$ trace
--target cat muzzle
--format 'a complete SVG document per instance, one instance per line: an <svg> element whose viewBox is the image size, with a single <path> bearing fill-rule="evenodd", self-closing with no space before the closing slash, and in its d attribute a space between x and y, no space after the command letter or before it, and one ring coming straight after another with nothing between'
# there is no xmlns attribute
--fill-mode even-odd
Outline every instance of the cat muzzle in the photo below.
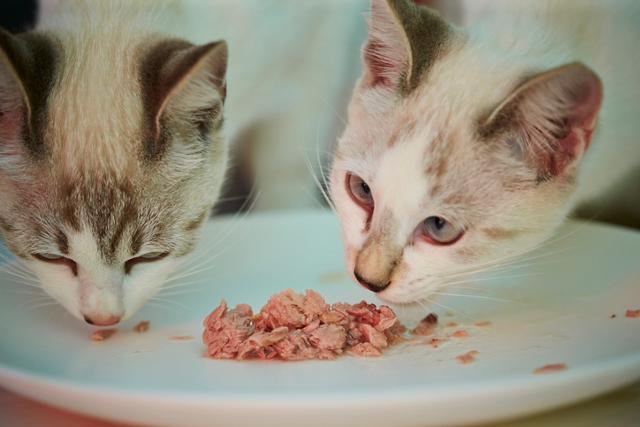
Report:
<svg viewBox="0 0 640 427"><path fill-rule="evenodd" d="M96 326L111 326L115 325L120 322L122 316L93 316L83 315L85 322L91 325Z"/></svg>
<svg viewBox="0 0 640 427"><path fill-rule="evenodd" d="M363 286L373 292L377 293L382 291L390 285L390 281L383 283L379 283L374 281L370 281L361 276L358 272L354 270L354 275L357 281Z"/></svg>

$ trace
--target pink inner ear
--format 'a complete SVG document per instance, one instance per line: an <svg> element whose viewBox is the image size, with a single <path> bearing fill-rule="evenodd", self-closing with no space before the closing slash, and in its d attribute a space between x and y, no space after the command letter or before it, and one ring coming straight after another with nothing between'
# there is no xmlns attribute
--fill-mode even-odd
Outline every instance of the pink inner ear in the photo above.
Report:
<svg viewBox="0 0 640 427"><path fill-rule="evenodd" d="M584 81L575 88L573 103L573 109L569 117L572 134L576 132L581 133L581 139L585 142L584 151L589 147L603 98L603 89L600 81L595 74L589 73L584 76ZM565 145L565 142L559 140L559 144ZM571 145L575 145L567 140L566 144Z"/></svg>
<svg viewBox="0 0 640 427"><path fill-rule="evenodd" d="M602 84L596 74L582 64L571 64L551 71L539 82L528 88L528 92L523 93L524 100L521 112L525 120L524 130L532 139L529 145L529 158L543 177L551 177L560 175L578 162L590 144L603 98ZM537 144L535 138L541 139Z"/></svg>
<svg viewBox="0 0 640 427"><path fill-rule="evenodd" d="M12 111L0 111L0 142L4 142L8 141L13 142L19 138L23 123L23 112L18 110Z"/></svg>
<svg viewBox="0 0 640 427"><path fill-rule="evenodd" d="M380 41L371 40L366 45L363 52L364 60L370 76L369 85L374 86L382 85L387 87L392 86L394 82L389 78L394 74L394 70L398 67L390 59L383 55L383 51L388 50Z"/></svg>
<svg viewBox="0 0 640 427"><path fill-rule="evenodd" d="M403 28L387 5L385 0L372 0L369 28L369 37L363 49L363 58L367 76L366 83L370 86L382 85L393 88L398 82L403 72L408 69L409 59L409 49Z"/></svg>

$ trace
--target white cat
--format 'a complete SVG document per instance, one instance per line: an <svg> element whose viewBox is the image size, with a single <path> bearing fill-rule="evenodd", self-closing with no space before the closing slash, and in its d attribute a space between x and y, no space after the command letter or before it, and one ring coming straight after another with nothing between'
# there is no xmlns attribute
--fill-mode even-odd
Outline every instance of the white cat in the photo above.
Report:
<svg viewBox="0 0 640 427"><path fill-rule="evenodd" d="M455 274L497 264L502 257L525 252L550 236L577 203L606 197L612 186L640 165L638 107L639 83L638 29L640 5L636 2L599 3L521 1L450 3L442 5L448 13L463 22L481 16L473 29L455 28L432 11L406 0L372 0L368 39L363 48L364 71L355 88L349 108L348 125L337 146L331 172L331 195L341 222L348 267L355 280L391 303L408 303L424 300L445 286ZM638 206L627 201L638 200L638 182L625 201L635 209L636 221L640 224Z"/></svg>

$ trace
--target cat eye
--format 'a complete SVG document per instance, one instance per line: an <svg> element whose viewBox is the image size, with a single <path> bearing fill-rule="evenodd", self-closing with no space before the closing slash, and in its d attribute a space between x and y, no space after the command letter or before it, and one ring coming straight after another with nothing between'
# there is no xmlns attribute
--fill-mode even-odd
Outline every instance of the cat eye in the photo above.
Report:
<svg viewBox="0 0 640 427"><path fill-rule="evenodd" d="M423 221L419 226L422 236L430 243L440 245L447 245L452 244L461 238L464 233L463 229L454 225L445 219L439 216L430 216Z"/></svg>
<svg viewBox="0 0 640 427"><path fill-rule="evenodd" d="M373 211L374 203L372 192L370 187L363 179L356 175L351 173L347 173L346 180L346 186L349 194L356 204L369 212Z"/></svg>
<svg viewBox="0 0 640 427"><path fill-rule="evenodd" d="M51 264L55 264L64 265L68 267L72 272L75 277L78 273L78 266L76 262L70 259L60 255L45 253L35 253L31 255L37 260Z"/></svg>
<svg viewBox="0 0 640 427"><path fill-rule="evenodd" d="M125 274L129 274L134 266L138 264L145 263L155 262L160 260L168 256L170 254L167 252L150 252L131 259L127 260L124 265Z"/></svg>

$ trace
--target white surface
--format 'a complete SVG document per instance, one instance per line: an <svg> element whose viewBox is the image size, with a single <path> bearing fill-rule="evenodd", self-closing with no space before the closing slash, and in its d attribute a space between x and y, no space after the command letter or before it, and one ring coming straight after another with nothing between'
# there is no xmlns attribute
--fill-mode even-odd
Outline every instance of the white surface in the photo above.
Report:
<svg viewBox="0 0 640 427"><path fill-rule="evenodd" d="M456 290L502 300L457 297L437 301L457 311L449 318L441 307L433 307L443 320L460 322L472 335L470 339L453 341L437 349L415 346L396 350L379 359L344 358L333 362L280 363L217 361L202 358L201 321L223 296L232 304L247 302L259 308L271 294L287 287L319 290L329 301L375 299L341 275L342 261L336 220L327 213L298 214L249 216L221 245L215 245L234 221L225 218L208 225L202 247L211 254L203 263L213 268L184 280L202 282L188 287L196 292L170 297L188 310L173 303L147 307L111 339L100 344L89 341L90 330L57 308L28 310L29 298L8 275L0 276L0 384L21 394L75 411L116 420L172 426L237 426L250 424L311 427L328 425L415 426L494 421L567 404L617 388L640 378L640 319L624 319L624 310L640 306L640 234L628 231L585 224L566 226L559 234L574 233L525 258L522 268L500 272L504 277L532 273L541 275L477 281L478 291ZM560 362L569 364L569 370L537 377L531 373L535 367ZM476 363L462 366L453 358L471 349L480 351ZM130 332L130 327L141 319L151 320L151 330L143 336ZM176 342L168 338L175 335L194 335L194 341ZM486 319L494 322L490 328L474 328L469 325ZM406 318L419 316L423 311L399 310Z"/></svg>

